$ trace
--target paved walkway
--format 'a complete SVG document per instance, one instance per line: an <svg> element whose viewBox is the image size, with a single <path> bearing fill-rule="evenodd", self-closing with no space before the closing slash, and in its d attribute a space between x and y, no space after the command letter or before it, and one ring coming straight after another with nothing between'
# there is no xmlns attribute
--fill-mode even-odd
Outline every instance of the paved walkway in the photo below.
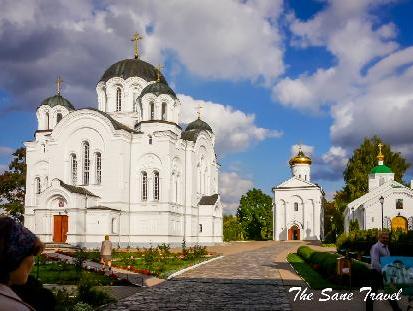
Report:
<svg viewBox="0 0 413 311"><path fill-rule="evenodd" d="M288 296L281 279L277 264L274 260L277 254L296 245L292 243L271 242L266 244L259 248L243 252L238 252L228 255L223 258L204 265L183 274L174 279L165 282L157 286L146 288L131 296L103 309L106 310L291 310Z"/></svg>

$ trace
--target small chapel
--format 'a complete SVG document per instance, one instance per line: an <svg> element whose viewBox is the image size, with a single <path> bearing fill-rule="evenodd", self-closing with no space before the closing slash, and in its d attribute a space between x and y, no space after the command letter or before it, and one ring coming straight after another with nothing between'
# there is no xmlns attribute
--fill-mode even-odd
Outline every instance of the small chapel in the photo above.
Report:
<svg viewBox="0 0 413 311"><path fill-rule="evenodd" d="M201 118L201 114L185 127L180 123L181 103L161 72L161 68L140 59L138 47L139 34L134 35L134 58L118 61L105 70L96 86L97 108L76 109L69 100L62 95L61 85L63 81L58 77L56 94L44 100L36 110L38 128L34 134L34 140L25 143L27 154L27 171L24 221L26 226L35 233L45 242L64 243L86 247L95 247L100 244L105 235L109 235L112 242L120 247L157 245L163 243L178 245L184 241L189 244L212 244L222 242L223 234L223 209L220 199L218 179L219 167L215 151L215 135L213 129Z"/></svg>
<svg viewBox="0 0 413 311"><path fill-rule="evenodd" d="M411 182L410 188L394 180L394 174L391 168L384 164L385 159L382 150L383 145L379 143L379 154L377 155L378 165L372 168L368 177L368 192L359 198L349 203L344 211L344 228L347 233L349 230L351 221L357 222L360 229L364 230L376 228L379 229L400 230L404 231L413 230L413 182Z"/></svg>
<svg viewBox="0 0 413 311"><path fill-rule="evenodd" d="M291 169L292 177L279 185L272 188L274 194L273 207L273 240L320 240L323 238L324 216L322 205L322 200L324 196L324 191L319 185L311 182L311 166L312 162L311 158L304 153L300 147L297 155L290 159L289 163Z"/></svg>

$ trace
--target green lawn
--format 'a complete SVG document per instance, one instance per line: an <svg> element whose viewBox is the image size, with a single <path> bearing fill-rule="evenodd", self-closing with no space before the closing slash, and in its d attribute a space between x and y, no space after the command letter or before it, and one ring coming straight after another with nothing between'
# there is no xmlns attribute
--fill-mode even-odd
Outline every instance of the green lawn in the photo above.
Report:
<svg viewBox="0 0 413 311"><path fill-rule="evenodd" d="M56 262L52 262L48 263L44 263L39 265L39 280L44 284L76 285L79 281L81 276L91 277L97 285L110 285L113 280L109 277L98 273L86 271L81 271L80 273L75 270L74 265L64 263ZM37 266L35 265L31 273L35 278L37 275Z"/></svg>
<svg viewBox="0 0 413 311"><path fill-rule="evenodd" d="M316 271L311 268L300 256L295 253L290 253L287 257L288 262L292 265L297 272L309 285L313 289L323 289L329 287L335 289L341 288L325 279Z"/></svg>

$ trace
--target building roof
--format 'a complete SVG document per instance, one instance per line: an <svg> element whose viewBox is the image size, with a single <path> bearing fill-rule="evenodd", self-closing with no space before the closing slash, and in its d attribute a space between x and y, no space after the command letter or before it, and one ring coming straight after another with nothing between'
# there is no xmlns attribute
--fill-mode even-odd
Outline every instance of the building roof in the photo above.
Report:
<svg viewBox="0 0 413 311"><path fill-rule="evenodd" d="M123 130L127 131L131 133L140 133L129 127L119 122L114 119L107 113L102 111L95 108L88 107L83 109L91 110L95 111L106 117L112 124L116 130Z"/></svg>
<svg viewBox="0 0 413 311"><path fill-rule="evenodd" d="M198 130L205 130L210 132L213 133L212 129L206 122L202 120L198 117L196 120L188 124L185 130L185 131Z"/></svg>
<svg viewBox="0 0 413 311"><path fill-rule="evenodd" d="M378 165L374 167L371 171L372 174L379 173L393 173L390 167L387 166L383 164L382 165Z"/></svg>
<svg viewBox="0 0 413 311"><path fill-rule="evenodd" d="M114 77L120 77L126 80L131 77L139 77L149 82L152 81L156 81L158 76L158 70L152 65L142 60L138 59L124 59L110 66L101 77L100 81L105 81L105 82ZM160 73L160 82L167 84L164 76Z"/></svg>
<svg viewBox="0 0 413 311"><path fill-rule="evenodd" d="M51 107L60 106L66 107L69 110L75 110L74 106L70 103L71 102L59 94L57 94L55 95L45 99L41 104L40 106L46 105Z"/></svg>
<svg viewBox="0 0 413 311"><path fill-rule="evenodd" d="M140 98L147 94L154 94L157 96L164 94L170 95L172 97L176 99L176 95L174 91L166 84L161 82L156 82L148 85L143 89L139 97Z"/></svg>
<svg viewBox="0 0 413 311"><path fill-rule="evenodd" d="M302 150L300 149L298 153L295 157L291 158L289 162L290 166L297 164L306 164L311 165L312 161L310 157L306 156Z"/></svg>
<svg viewBox="0 0 413 311"><path fill-rule="evenodd" d="M219 197L219 195L218 194L214 194L210 196L203 196L200 200L198 204L199 205L215 205Z"/></svg>
<svg viewBox="0 0 413 311"><path fill-rule="evenodd" d="M63 181L59 180L61 187L72 193L74 193L91 196L95 197L99 197L88 190L82 187L65 184Z"/></svg>
<svg viewBox="0 0 413 311"><path fill-rule="evenodd" d="M91 210L109 210L119 212L121 211L118 209L116 209L100 205L97 206L89 207L86 209Z"/></svg>

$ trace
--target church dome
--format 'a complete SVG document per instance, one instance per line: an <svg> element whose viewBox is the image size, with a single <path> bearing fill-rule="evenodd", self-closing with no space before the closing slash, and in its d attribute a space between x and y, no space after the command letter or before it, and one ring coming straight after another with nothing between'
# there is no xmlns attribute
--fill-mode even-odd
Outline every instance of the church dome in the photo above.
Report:
<svg viewBox="0 0 413 311"><path fill-rule="evenodd" d="M152 81L156 81L158 76L158 72L156 68L152 65L148 63L137 58L133 59L125 59L118 62L110 66L101 77L100 81L105 81L105 82L114 77L120 77L125 80L131 77L139 77L149 82ZM160 82L167 84L164 76L160 73Z"/></svg>
<svg viewBox="0 0 413 311"><path fill-rule="evenodd" d="M140 99L141 98L146 94L154 94L157 96L164 94L170 95L171 97L176 98L176 94L175 93L167 84L161 82L158 82L150 84L143 89L140 95Z"/></svg>
<svg viewBox="0 0 413 311"><path fill-rule="evenodd" d="M65 98L59 94L58 94L44 100L40 106L47 105L51 107L60 106L66 107L69 110L75 110L75 109L71 103Z"/></svg>
<svg viewBox="0 0 413 311"><path fill-rule="evenodd" d="M208 131L213 132L211 127L205 122L198 118L198 119L188 124L188 125L185 130L187 132L193 130L204 130Z"/></svg>
<svg viewBox="0 0 413 311"><path fill-rule="evenodd" d="M393 173L390 167L387 166L383 164L384 165L378 165L374 167L371 171L372 174L381 173Z"/></svg>
<svg viewBox="0 0 413 311"><path fill-rule="evenodd" d="M312 161L311 158L310 158L304 154L302 150L300 150L296 156L291 159L290 160L289 162L290 166L297 164L306 164L311 165Z"/></svg>

